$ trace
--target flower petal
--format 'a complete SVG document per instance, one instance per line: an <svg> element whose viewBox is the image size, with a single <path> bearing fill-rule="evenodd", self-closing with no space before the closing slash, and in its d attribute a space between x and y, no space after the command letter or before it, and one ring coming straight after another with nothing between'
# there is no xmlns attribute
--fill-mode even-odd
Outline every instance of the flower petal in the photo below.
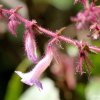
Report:
<svg viewBox="0 0 100 100"><path fill-rule="evenodd" d="M29 78L33 76L31 74L33 73L28 72L30 73L23 73L19 71L15 71L16 75L17 74L22 78L21 81L26 84L31 86L34 85L40 89L43 89L43 87L41 83L42 82L40 82L37 80L35 80Z"/></svg>

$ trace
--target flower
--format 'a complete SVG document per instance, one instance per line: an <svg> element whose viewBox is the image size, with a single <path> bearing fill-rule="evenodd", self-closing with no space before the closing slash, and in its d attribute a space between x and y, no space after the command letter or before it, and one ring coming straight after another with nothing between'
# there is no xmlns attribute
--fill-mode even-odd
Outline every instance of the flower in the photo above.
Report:
<svg viewBox="0 0 100 100"><path fill-rule="evenodd" d="M99 21L100 11L100 7L94 5L96 4L92 3L91 3L88 8L83 11L79 12L76 17L73 18L73 16L71 20L77 23L76 24L77 29L87 28L91 26L90 25L94 24L92 23L97 23Z"/></svg>
<svg viewBox="0 0 100 100"><path fill-rule="evenodd" d="M76 72L80 72L81 76L84 72L82 66L83 68L83 61L85 63L86 67L86 69L89 75L90 75L90 69L92 66L92 64L89 58L88 59L88 55L89 53L93 53L89 48L89 47L87 43L80 42L80 44L78 44L76 43L78 47L79 51L79 55L78 58L79 62L77 67L76 68Z"/></svg>
<svg viewBox="0 0 100 100"><path fill-rule="evenodd" d="M25 50L29 60L33 62L36 62L37 60L37 55L36 48L37 50L36 45L35 39L33 33L31 29L26 29L25 33L24 34L24 40Z"/></svg>
<svg viewBox="0 0 100 100"><path fill-rule="evenodd" d="M9 18L8 27L9 31L11 32L13 36L16 36L17 35L16 30L18 26L20 23L17 19L13 13Z"/></svg>
<svg viewBox="0 0 100 100"><path fill-rule="evenodd" d="M75 89L76 85L76 81L74 69L74 59L73 58L68 56L69 55L65 55L59 51L57 51L59 55L59 59L57 58L55 58L59 61L54 61L52 66L51 67L51 72L56 76L56 80L60 81L64 81L62 82L66 83L67 87L72 90Z"/></svg>
<svg viewBox="0 0 100 100"><path fill-rule="evenodd" d="M49 46L47 50L46 54L43 59L41 59L38 63L33 69L33 70L27 73L23 73L19 71L14 71L22 78L21 81L26 84L31 86L34 85L38 87L39 89L43 89L42 85L39 81L39 79L41 75L47 68L50 64L53 58L53 54L51 48L51 46Z"/></svg>
<svg viewBox="0 0 100 100"><path fill-rule="evenodd" d="M94 24L90 26L90 30L91 34L87 35L93 39L97 39L100 38L100 25L98 23L94 23Z"/></svg>

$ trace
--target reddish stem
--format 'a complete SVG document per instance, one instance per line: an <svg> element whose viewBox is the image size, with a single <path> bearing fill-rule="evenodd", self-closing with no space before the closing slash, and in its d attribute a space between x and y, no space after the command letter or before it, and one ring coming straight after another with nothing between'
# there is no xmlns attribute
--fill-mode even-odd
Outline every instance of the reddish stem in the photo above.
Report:
<svg viewBox="0 0 100 100"><path fill-rule="evenodd" d="M13 15L12 14L15 14L15 15L21 22L23 22L25 25L32 25L37 27L39 31L43 32L44 34L51 36L51 37L56 38L57 37L59 40L66 42L66 43L69 43L77 47L77 43L80 44L80 42L76 40L74 40L64 36L61 36L62 35L56 34L56 32L52 32L53 31L48 30L36 24L36 21L34 20L33 21L30 21L22 17L20 14L18 14L17 12L14 12L14 10L5 10L5 9L2 9L2 10L5 13ZM96 52L100 52L100 48L94 46L89 46L90 49L96 51ZM34 22L32 23L32 22ZM76 43L76 42L78 42Z"/></svg>

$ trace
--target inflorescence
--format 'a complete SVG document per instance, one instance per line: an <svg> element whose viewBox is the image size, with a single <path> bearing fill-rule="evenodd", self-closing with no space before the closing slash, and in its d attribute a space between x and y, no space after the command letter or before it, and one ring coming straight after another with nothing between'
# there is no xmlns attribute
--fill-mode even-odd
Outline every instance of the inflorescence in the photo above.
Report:
<svg viewBox="0 0 100 100"><path fill-rule="evenodd" d="M83 41L74 40L56 32L53 32L42 27L34 20L30 21L29 20L22 17L18 12L21 7L17 7L14 9L12 9L8 10L3 8L1 4L0 9L0 18L3 18L7 20L8 24L8 28L10 32L11 32L13 36L17 36L17 32L16 31L18 26L22 23L23 23L25 28L24 33L24 43L25 51L27 55L28 59L37 64L35 66L30 72L26 73L23 73L19 71L14 71L22 78L21 80L22 82L31 86L34 85L41 89L43 88L41 83L39 80L39 79L41 75L47 68L51 63L53 60L56 61L59 66L66 66L63 68L67 70L67 73L70 72L69 74L73 77L74 72L72 71L73 69L71 64L67 63L67 61L68 60L67 57L65 55L63 60L59 60L60 56L62 57L64 57L63 56L58 49L58 48L56 44L61 41L67 43L71 45L74 45L77 49L78 47L78 63L76 68L76 72L78 72L82 75L84 72L82 66L84 61L86 65L87 72L90 73L90 69L91 63L88 57L89 53L93 51L98 53L100 52L100 48L95 46L93 46ZM90 34L90 38L91 37L94 39L100 38L100 25L99 21L100 11L100 7L95 5L95 0L94 0L90 4L88 0L75 0L75 5L77 2L81 2L84 8L84 10L78 13L76 17L71 18L75 23L76 21L76 26L78 30L84 28L89 28L92 33ZM37 49L37 45L35 39L35 35L40 33L41 32L47 36L51 37L50 38L50 40L46 46L45 55L41 60L38 60ZM35 33L36 29L38 33ZM67 58L66 62L65 60L65 58L66 60ZM58 69L59 71L60 67Z"/></svg>

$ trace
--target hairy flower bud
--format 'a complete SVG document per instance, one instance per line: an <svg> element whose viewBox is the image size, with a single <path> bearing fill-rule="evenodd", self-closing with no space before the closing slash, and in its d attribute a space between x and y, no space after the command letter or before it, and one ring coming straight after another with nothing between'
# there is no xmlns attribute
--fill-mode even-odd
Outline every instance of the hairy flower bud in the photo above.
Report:
<svg viewBox="0 0 100 100"><path fill-rule="evenodd" d="M16 30L18 26L20 23L14 15L13 13L9 18L8 27L9 31L11 32L13 36L16 36L17 35Z"/></svg>
<svg viewBox="0 0 100 100"><path fill-rule="evenodd" d="M36 48L36 44L35 39L33 35L32 30L27 29L25 32L24 36L24 40L25 50L30 61L31 59L32 62L36 62L37 60L37 55Z"/></svg>
<svg viewBox="0 0 100 100"><path fill-rule="evenodd" d="M82 67L84 66L82 66L84 61L85 64L86 66L86 69L89 75L90 75L91 71L91 67L93 67L93 66L90 59L89 60L88 54L93 52L89 49L89 48L88 44L81 42L79 43L81 44L77 44L79 51L79 56L77 57L79 57L78 61L79 59L78 66L76 68L76 72L80 72L81 76L84 72Z"/></svg>

